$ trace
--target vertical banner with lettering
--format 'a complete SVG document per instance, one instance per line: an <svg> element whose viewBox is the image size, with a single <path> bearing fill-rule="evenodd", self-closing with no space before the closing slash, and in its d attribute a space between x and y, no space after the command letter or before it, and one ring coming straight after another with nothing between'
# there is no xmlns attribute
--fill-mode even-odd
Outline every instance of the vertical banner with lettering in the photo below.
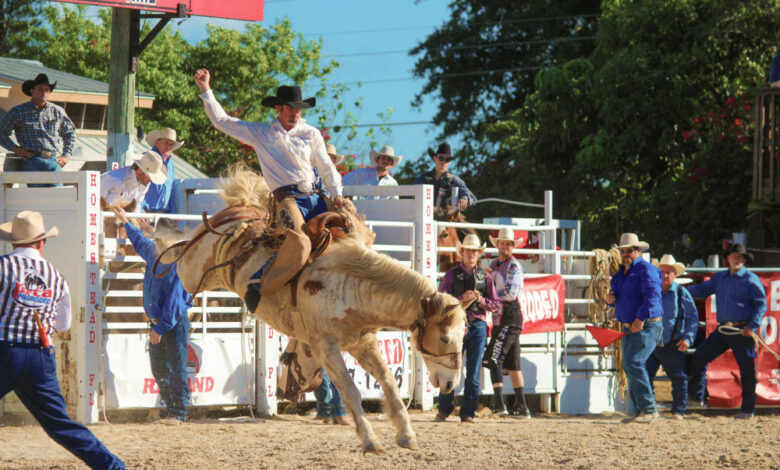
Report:
<svg viewBox="0 0 780 470"><path fill-rule="evenodd" d="M437 267L436 257L437 253L436 238L437 232L433 216L433 209L434 197L432 185L415 185L415 219L419 225L415 227L415 238L414 269L420 273L435 286L437 285L436 273ZM414 363L415 371L415 401L420 404L423 410L433 409L433 401L434 389L429 380L427 367L419 354L416 355Z"/></svg>
<svg viewBox="0 0 780 470"><path fill-rule="evenodd" d="M79 388L78 421L87 424L98 422L98 396L100 392L100 385L105 379L99 375L103 340L101 306L101 291L98 259L100 234L102 227L102 219L100 211L100 172L84 172L78 186L80 200L87 201L81 222L84 235L84 298L74 301L72 305L74 328L78 328L83 335L79 337L78 346L79 364L84 364L84 368L79 368ZM72 298L80 295L72 289Z"/></svg>
<svg viewBox="0 0 780 470"><path fill-rule="evenodd" d="M723 407L738 407L741 403L741 386L739 369L731 351L726 352L710 363L707 372L707 388L710 396L709 403L714 406ZM756 273L760 278L767 294L768 309L762 320L757 332L769 348L780 354L780 277L780 273ZM780 405L780 362L762 346L758 346L757 360L756 364L757 382L756 392L758 405ZM714 294L706 300L707 327L707 335L711 334L718 326L716 314Z"/></svg>
<svg viewBox="0 0 780 470"><path fill-rule="evenodd" d="M256 349L258 353L256 364L257 387L256 392L256 409L260 415L277 415L277 398L276 394L277 384L277 373L279 361L283 347L281 340L282 335L271 326L261 321L257 320Z"/></svg>
<svg viewBox="0 0 780 470"><path fill-rule="evenodd" d="M531 278L525 280L522 294L519 299L523 318L523 327L522 334L563 331L564 327L564 315L565 283L561 275L556 274L539 278Z"/></svg>

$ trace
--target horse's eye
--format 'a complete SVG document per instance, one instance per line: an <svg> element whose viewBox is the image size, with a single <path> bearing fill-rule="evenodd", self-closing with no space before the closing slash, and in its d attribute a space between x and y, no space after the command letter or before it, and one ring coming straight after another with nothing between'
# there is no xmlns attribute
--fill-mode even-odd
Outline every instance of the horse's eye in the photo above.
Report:
<svg viewBox="0 0 780 470"><path fill-rule="evenodd" d="M441 336L440 337L440 341L444 344L448 344L451 342L451 338L449 336L445 335Z"/></svg>

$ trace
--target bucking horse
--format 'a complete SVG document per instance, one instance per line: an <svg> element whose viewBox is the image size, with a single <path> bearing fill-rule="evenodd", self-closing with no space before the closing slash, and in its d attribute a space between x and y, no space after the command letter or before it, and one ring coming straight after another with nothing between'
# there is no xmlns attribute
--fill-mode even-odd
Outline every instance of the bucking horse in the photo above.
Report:
<svg viewBox="0 0 780 470"><path fill-rule="evenodd" d="M438 292L432 284L421 275L387 256L371 250L374 237L350 200L343 208L317 216L303 227L312 242L312 253L303 269L292 280L276 291L263 294L253 313L275 329L308 345L342 395L354 421L364 452L380 452L384 451L362 409L361 397L344 364L341 353L347 351L380 383L385 395L385 410L396 429L396 444L404 448L419 449L418 444L394 377L390 373L378 347L376 334L381 327L410 331L413 343L426 362L431 383L446 393L458 384L462 362L461 355L466 316L461 303L451 295ZM176 260L178 273L185 289L193 295L202 290L224 288L243 296L255 281L252 276L271 259L281 244L278 222L272 219L271 192L262 177L246 169L237 169L225 180L223 198L229 206L198 226L191 239L172 246L157 262L172 264ZM154 268L159 271L165 264Z"/></svg>

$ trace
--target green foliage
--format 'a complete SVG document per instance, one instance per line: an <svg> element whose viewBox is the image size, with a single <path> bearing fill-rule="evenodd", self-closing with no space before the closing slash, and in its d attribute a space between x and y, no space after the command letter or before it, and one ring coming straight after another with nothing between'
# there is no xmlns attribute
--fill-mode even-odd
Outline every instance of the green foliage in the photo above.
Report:
<svg viewBox="0 0 780 470"><path fill-rule="evenodd" d="M779 15L773 1L667 0L604 1L595 50L589 57L571 60L562 66L541 70L535 77L533 92L528 94L523 105L498 124L488 125L488 136L499 150L475 164L473 174L489 181L502 175L506 183L490 186L510 198L540 200L542 188L555 190L556 217L583 220L584 247L607 247L618 239L621 232L631 231L650 241L655 253L671 252L685 260L711 253L721 239L746 228L746 209L750 193L752 115L747 91L765 85ZM477 186L481 198L486 190ZM499 166L491 172L491 162Z"/></svg>
<svg viewBox="0 0 780 470"><path fill-rule="evenodd" d="M6 56L24 45L24 34L29 28L33 28L41 25L37 13L44 1L39 0L0 0L0 56Z"/></svg>
<svg viewBox="0 0 780 470"><path fill-rule="evenodd" d="M136 78L136 89L156 96L152 110L136 108L136 123L148 131L163 127L173 127L187 144L176 152L208 175L219 175L233 162L242 161L258 169L257 159L253 149L214 129L205 113L192 77L195 70L203 66L210 70L212 88L228 114L248 121L267 122L275 116L274 109L260 106L261 98L274 94L278 86L291 83L299 84L307 96L317 96L317 106L303 114L310 124L324 128L327 138L334 114L341 110L342 97L349 89L345 85L331 82L328 77L338 65L336 61L321 62L321 41L307 39L293 31L289 19L265 26L248 22L242 32L209 25L207 39L193 45L166 26L139 56L139 68ZM111 28L110 9L99 9L99 23L87 19L83 5L72 8L59 5L43 8L41 15L47 25L30 28L25 37L24 46L14 52L14 57L38 59L49 67L103 81L108 81ZM338 131L344 144L360 140L353 114L347 113L347 122ZM389 127L383 126L378 130L368 129L368 140L373 142L373 135L388 135ZM141 37L145 37L154 25L146 22L142 24ZM361 107L359 99L354 108Z"/></svg>

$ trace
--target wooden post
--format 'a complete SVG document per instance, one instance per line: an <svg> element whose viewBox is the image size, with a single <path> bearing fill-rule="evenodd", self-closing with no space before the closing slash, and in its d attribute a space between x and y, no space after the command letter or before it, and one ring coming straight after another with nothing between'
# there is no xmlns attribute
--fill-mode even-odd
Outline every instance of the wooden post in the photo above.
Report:
<svg viewBox="0 0 780 470"><path fill-rule="evenodd" d="M108 170L125 165L131 155L131 137L134 127L134 114L133 97L135 93L136 81L135 73L131 72L130 57L131 32L133 27L132 15L133 11L126 8L112 8L112 21L109 84L109 100L107 121L108 135L107 157L106 164Z"/></svg>

